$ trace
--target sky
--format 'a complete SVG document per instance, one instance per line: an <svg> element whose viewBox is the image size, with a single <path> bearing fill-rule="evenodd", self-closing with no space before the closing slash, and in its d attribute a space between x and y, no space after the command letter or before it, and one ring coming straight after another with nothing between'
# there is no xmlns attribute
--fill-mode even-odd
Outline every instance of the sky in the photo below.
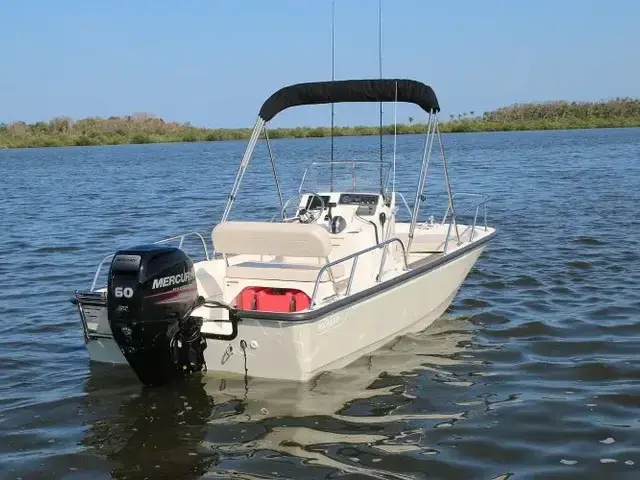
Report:
<svg viewBox="0 0 640 480"><path fill-rule="evenodd" d="M378 0L194 0L180 2L164 0L56 0L6 1L0 9L0 122L46 120L63 115L74 118L119 116L143 111L173 121L211 127L251 127L263 101L278 88L299 82L331 79L331 10L335 1L335 79L379 77L378 27ZM384 77L416 79L434 87L445 117L465 112L479 113L518 102L557 100L591 101L620 96L640 97L640 3L636 0L547 0L525 1L499 0L382 0L382 68ZM272 121L271 126L328 125L331 120L328 105L287 109ZM335 107L336 125L377 124L378 105L344 104ZM385 106L385 123L406 122L409 116L422 121L424 113L413 105Z"/></svg>

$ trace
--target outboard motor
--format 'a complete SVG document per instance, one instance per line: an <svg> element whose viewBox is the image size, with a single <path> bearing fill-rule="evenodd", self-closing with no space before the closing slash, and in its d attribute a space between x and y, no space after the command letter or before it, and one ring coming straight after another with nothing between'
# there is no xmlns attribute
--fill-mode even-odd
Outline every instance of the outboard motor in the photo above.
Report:
<svg viewBox="0 0 640 480"><path fill-rule="evenodd" d="M178 248L155 245L145 245L119 251L115 254L109 271L107 305L108 319L114 338L128 362L142 383L149 386L167 383L174 378L202 370L204 363L205 336L201 333L202 318L192 317L190 312L202 302L198 294L193 263L187 254Z"/></svg>

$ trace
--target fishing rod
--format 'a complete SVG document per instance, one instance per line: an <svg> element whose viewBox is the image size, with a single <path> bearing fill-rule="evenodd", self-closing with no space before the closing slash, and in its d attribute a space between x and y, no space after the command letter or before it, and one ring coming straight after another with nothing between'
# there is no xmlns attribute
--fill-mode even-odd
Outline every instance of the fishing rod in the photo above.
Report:
<svg viewBox="0 0 640 480"><path fill-rule="evenodd" d="M380 169L380 193L384 195L383 176L383 137L382 139L383 131L383 102L379 102L379 125ZM379 0L378 19L378 28L379 64L379 78L382 79L382 0Z"/></svg>
<svg viewBox="0 0 640 480"><path fill-rule="evenodd" d="M332 5L331 41L331 81L335 81L335 0L333 0ZM333 163L334 159L334 116L335 118L334 110L335 106L333 102L331 104L331 152L330 159L331 157L330 170L330 191L333 191L333 187L334 167Z"/></svg>

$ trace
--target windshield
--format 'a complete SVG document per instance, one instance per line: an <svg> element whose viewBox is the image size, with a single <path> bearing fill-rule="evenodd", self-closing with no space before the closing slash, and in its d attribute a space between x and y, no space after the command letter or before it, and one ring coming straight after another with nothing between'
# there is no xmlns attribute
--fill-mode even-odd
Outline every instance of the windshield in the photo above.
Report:
<svg viewBox="0 0 640 480"><path fill-rule="evenodd" d="M331 191L348 192L380 192L380 161L334 161L332 162L314 162L305 170L300 187L298 192L327 192ZM382 184L385 191L392 165L388 162L382 162Z"/></svg>

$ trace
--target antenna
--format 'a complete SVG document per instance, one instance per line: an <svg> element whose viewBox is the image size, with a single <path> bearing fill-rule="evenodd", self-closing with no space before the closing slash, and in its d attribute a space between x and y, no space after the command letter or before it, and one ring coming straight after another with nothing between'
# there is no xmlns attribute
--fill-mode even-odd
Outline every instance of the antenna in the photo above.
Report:
<svg viewBox="0 0 640 480"><path fill-rule="evenodd" d="M383 194L384 193L383 182L383 140L382 136L383 122L383 102L380 102L379 107L379 127L380 157L380 193ZM378 24L379 42L379 76L382 80L382 0L379 0Z"/></svg>
<svg viewBox="0 0 640 480"><path fill-rule="evenodd" d="M331 80L334 81L335 79L335 0L333 0L332 5L332 12L331 35ZM330 181L330 191L333 191L333 174L334 166L333 164L334 158L334 104L332 101L331 106L331 148Z"/></svg>
<svg viewBox="0 0 640 480"><path fill-rule="evenodd" d="M395 91L394 114L394 135L393 158L393 169L392 190L395 195L396 173L396 160L397 138L397 111L398 95L397 80L395 83Z"/></svg>

